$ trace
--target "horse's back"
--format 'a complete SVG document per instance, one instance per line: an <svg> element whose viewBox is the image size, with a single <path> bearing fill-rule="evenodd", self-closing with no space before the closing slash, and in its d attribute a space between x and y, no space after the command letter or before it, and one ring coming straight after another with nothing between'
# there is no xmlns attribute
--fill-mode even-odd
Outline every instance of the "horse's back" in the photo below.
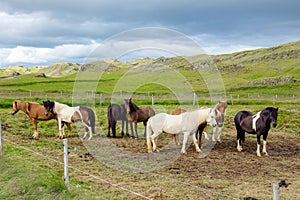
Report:
<svg viewBox="0 0 300 200"><path fill-rule="evenodd" d="M247 111L241 111L236 114L234 119L235 125L237 129L242 129L247 132L250 133L254 132L253 131L252 126L252 118L253 114L251 112Z"/></svg>
<svg viewBox="0 0 300 200"><path fill-rule="evenodd" d="M44 106L41 105L35 102L28 102L29 106L29 117L34 118L40 120L46 120L53 119L56 117L50 112L46 117L46 111L44 107Z"/></svg>

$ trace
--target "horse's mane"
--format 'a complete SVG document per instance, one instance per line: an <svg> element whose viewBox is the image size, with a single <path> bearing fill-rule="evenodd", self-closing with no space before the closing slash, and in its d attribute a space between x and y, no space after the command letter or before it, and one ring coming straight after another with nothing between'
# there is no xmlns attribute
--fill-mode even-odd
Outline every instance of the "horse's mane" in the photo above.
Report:
<svg viewBox="0 0 300 200"><path fill-rule="evenodd" d="M130 100L129 99L129 103L130 111L136 111L140 109L139 107Z"/></svg>

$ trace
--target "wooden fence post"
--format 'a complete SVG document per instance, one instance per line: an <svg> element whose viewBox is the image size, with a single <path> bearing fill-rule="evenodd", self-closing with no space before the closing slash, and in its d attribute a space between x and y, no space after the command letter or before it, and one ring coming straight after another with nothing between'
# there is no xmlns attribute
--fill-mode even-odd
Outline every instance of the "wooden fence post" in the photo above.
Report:
<svg viewBox="0 0 300 200"><path fill-rule="evenodd" d="M64 179L65 185L69 192L70 188L69 183L68 166L68 140L66 139L63 140L64 148Z"/></svg>

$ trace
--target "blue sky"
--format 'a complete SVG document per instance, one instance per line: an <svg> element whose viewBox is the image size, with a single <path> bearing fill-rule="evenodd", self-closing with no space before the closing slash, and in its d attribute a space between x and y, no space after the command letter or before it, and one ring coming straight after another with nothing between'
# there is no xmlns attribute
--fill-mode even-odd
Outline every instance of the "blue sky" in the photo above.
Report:
<svg viewBox="0 0 300 200"><path fill-rule="evenodd" d="M250 1L238 0L158 0L147 1L133 0L114 1L94 0L68 0L62 1L54 0L50 1L32 0L1 0L0 5L0 67L12 65L23 65L28 67L39 65L48 65L52 63L65 61L70 62L84 63L86 59L97 47L116 35L129 31L130 35L123 42L121 37L114 45L127 45L126 49L136 46L140 41L148 40L155 48L156 44L175 44L174 51L185 46L172 38L158 38L151 40L151 36L143 37L134 35L133 29L140 29L146 27L158 27L176 31L192 39L208 54L220 54L263 47L271 47L282 43L300 40L300 0L254 0ZM161 51L140 51L123 57L123 59L134 59L138 57L155 57L166 54ZM110 58L114 55L108 51L104 57Z"/></svg>

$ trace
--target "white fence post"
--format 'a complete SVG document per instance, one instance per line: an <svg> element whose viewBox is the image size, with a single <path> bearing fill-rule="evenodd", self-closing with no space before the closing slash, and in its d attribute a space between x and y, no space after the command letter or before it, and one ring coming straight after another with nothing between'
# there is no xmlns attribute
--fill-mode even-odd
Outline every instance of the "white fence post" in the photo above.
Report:
<svg viewBox="0 0 300 200"><path fill-rule="evenodd" d="M102 105L102 94L100 94L100 96L99 103L101 107Z"/></svg>
<svg viewBox="0 0 300 200"><path fill-rule="evenodd" d="M152 102L152 107L154 104L154 98L153 93L151 98Z"/></svg>
<svg viewBox="0 0 300 200"><path fill-rule="evenodd" d="M68 166L68 140L66 139L63 140L64 148L64 178L65 184L69 192L70 188L69 183Z"/></svg>
<svg viewBox="0 0 300 200"><path fill-rule="evenodd" d="M3 152L2 139L2 122L0 118L0 157L3 157Z"/></svg>
<svg viewBox="0 0 300 200"><path fill-rule="evenodd" d="M280 200L280 189L279 184L280 183L276 182L274 183L273 184L273 200Z"/></svg>
<svg viewBox="0 0 300 200"><path fill-rule="evenodd" d="M196 95L194 91L193 96L193 107L196 103Z"/></svg>

